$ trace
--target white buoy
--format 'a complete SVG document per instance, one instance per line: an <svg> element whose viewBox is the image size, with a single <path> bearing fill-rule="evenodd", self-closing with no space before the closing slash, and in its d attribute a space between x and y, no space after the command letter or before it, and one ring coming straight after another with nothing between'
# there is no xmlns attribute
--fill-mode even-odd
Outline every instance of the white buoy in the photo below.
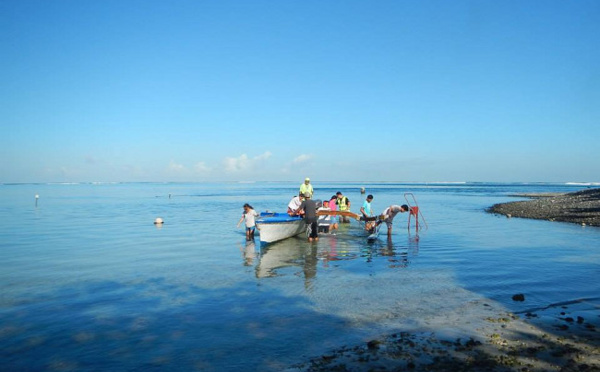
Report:
<svg viewBox="0 0 600 372"><path fill-rule="evenodd" d="M37 193L35 196L35 205L37 208L39 196Z"/></svg>
<svg viewBox="0 0 600 372"><path fill-rule="evenodd" d="M154 222L155 225L162 225L164 222L162 218L158 217L157 217Z"/></svg>

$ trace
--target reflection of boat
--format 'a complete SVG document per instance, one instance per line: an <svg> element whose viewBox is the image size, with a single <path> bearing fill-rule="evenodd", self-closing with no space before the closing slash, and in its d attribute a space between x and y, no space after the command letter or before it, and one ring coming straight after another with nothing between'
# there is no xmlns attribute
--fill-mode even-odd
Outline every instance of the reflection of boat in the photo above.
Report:
<svg viewBox="0 0 600 372"><path fill-rule="evenodd" d="M314 277L316 273L317 255L317 246L306 244L305 239L295 238L277 242L261 248L261 252L259 261L256 267L256 276L259 278L271 277L280 275L276 271L288 267L296 267L301 268L305 279L309 279Z"/></svg>
<svg viewBox="0 0 600 372"><path fill-rule="evenodd" d="M292 266L301 266L299 261L303 253L300 244L296 241L299 239L290 239L283 242L283 241L261 248L261 253L259 262L256 268L256 276L260 278L266 277L277 276L275 270L281 268Z"/></svg>
<svg viewBox="0 0 600 372"><path fill-rule="evenodd" d="M260 235L260 241L264 243L270 243L297 235L305 231L306 225L303 219L297 216L292 217L285 213L262 212L256 221L256 225Z"/></svg>

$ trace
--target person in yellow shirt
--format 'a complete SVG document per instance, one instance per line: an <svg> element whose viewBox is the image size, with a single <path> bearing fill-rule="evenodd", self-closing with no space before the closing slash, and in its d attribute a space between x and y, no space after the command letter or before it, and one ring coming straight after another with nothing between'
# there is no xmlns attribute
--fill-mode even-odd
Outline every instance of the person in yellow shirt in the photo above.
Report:
<svg viewBox="0 0 600 372"><path fill-rule="evenodd" d="M304 195L309 192L311 199L313 195L313 188L310 182L310 178L306 178L303 184L300 185L300 187L299 191L301 195Z"/></svg>
<svg viewBox="0 0 600 372"><path fill-rule="evenodd" d="M351 205L350 200L339 191L336 194L337 199L336 203L339 211L350 211L350 207ZM340 221L343 223L348 223L350 222L349 218L345 216L341 216Z"/></svg>

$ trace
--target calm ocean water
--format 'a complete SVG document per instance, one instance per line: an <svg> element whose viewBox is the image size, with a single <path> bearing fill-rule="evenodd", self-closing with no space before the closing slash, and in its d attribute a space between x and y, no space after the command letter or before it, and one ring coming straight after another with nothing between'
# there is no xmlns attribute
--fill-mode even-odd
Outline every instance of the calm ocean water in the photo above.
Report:
<svg viewBox="0 0 600 372"><path fill-rule="evenodd" d="M570 300L589 299L590 303L600 304L600 229L569 224L499 217L484 212L491 204L519 199L510 195L525 192L568 192L583 189L585 185L551 184L397 184L315 183L315 198L327 198L339 190L349 197L356 212L364 199L359 187L374 195L373 208L378 213L391 204L404 204L404 193L413 192L430 228L417 236L406 229L407 214L397 215L392 240L385 239L385 226L379 240L369 244L357 223L343 225L336 236L324 235L316 245L296 237L261 248L259 241L246 243L243 228L235 229L246 201L259 210L284 211L290 198L296 193L299 183L256 183L184 184L34 184L0 185L0 364L3 370L247 370L276 371L341 346L353 345L384 333L451 328L452 324L439 324L439 314L456 311L469 302L483 300L503 306L509 311L523 311ZM512 294L525 293L526 302L513 302ZM166 220L162 229L152 224L156 216Z"/></svg>

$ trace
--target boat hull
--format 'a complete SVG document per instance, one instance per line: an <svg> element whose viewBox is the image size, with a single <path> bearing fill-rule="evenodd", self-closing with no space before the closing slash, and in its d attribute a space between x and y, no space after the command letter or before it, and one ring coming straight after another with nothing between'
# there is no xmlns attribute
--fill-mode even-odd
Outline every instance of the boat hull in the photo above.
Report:
<svg viewBox="0 0 600 372"><path fill-rule="evenodd" d="M260 241L263 243L270 243L301 234L306 230L306 225L304 221L301 217L291 217L283 213L266 213L264 211L256 221L256 226L259 231Z"/></svg>

